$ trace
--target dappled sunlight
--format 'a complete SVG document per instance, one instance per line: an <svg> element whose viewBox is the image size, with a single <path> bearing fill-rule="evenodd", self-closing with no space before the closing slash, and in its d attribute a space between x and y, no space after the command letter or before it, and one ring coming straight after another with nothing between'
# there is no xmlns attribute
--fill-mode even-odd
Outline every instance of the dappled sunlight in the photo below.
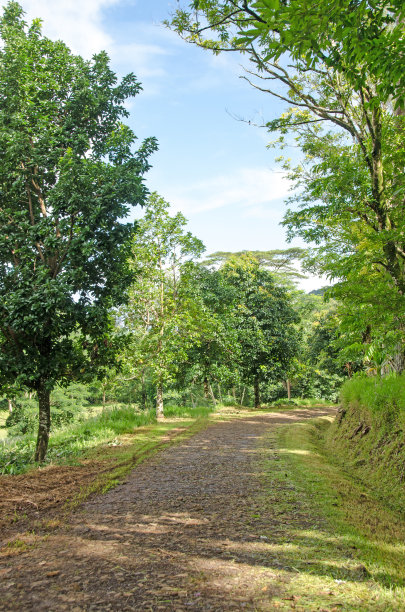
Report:
<svg viewBox="0 0 405 612"><path fill-rule="evenodd" d="M280 453L290 454L303 455L316 455L318 454L311 451L302 449L289 449L281 448L277 451Z"/></svg>

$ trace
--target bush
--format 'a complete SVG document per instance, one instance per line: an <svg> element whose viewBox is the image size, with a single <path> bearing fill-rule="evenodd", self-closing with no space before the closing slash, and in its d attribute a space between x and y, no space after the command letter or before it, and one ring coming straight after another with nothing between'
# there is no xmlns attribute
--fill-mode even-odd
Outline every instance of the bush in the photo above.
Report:
<svg viewBox="0 0 405 612"><path fill-rule="evenodd" d="M53 431L69 423L82 420L85 416L85 408L88 404L88 399L89 393L85 385L74 383L65 388L58 387L51 393L51 430ZM38 427L38 403L36 399L31 399L20 397L13 401L13 410L9 415L6 421L6 426L9 430L9 435L16 436L35 433Z"/></svg>

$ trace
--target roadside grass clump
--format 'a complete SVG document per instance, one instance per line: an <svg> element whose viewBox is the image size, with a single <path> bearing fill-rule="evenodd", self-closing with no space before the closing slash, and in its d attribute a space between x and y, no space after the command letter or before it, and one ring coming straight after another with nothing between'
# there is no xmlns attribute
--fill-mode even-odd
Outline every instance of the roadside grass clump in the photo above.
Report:
<svg viewBox="0 0 405 612"><path fill-rule="evenodd" d="M138 428L156 423L155 410L140 410L131 406L122 406L106 409L97 415L80 422L74 422L54 431L50 439L46 463L67 463L75 462L89 451L101 445L109 444L118 445L120 436L132 433ZM35 446L35 437L32 433L15 439L11 438L4 444L0 444L0 474L20 474L37 465L33 461ZM186 418L197 419L206 418L211 411L208 407L195 408L175 406L169 407L165 411L167 418Z"/></svg>
<svg viewBox="0 0 405 612"><path fill-rule="evenodd" d="M288 564L295 569L289 588L305 611L324 609L325 595L330 595L330 604L327 609L396 611L405 609L405 523L402 516L373 495L369 488L335 463L325 441L326 434L331 426L331 417L325 417L278 428L277 434L276 467L273 460L271 470L267 472L273 484L278 478L290 497L285 501L279 489L271 502L277 514L278 504L289 503L281 511L291 514L293 507L308 525L293 529L288 524L285 528L284 537L289 554Z"/></svg>
<svg viewBox="0 0 405 612"><path fill-rule="evenodd" d="M351 379L342 388L342 404L336 419L326 433L326 445L333 460L365 484L373 494L386 502L394 509L405 514L405 375L391 375L386 377L362 377Z"/></svg>
<svg viewBox="0 0 405 612"><path fill-rule="evenodd" d="M197 418L205 418L209 416L209 414L213 412L214 408L213 406L199 406L193 407L187 406L171 405L166 406L164 411L167 418L182 418L186 417Z"/></svg>
<svg viewBox="0 0 405 612"><path fill-rule="evenodd" d="M281 398L271 403L269 407L305 407L324 406L328 406L335 405L334 402L329 401L320 399L304 398L293 398L289 399Z"/></svg>

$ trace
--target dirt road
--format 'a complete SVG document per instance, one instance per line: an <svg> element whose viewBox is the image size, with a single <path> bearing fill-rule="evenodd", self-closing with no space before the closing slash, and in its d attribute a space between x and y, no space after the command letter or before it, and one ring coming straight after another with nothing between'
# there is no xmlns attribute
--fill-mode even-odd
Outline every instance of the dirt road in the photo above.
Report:
<svg viewBox="0 0 405 612"><path fill-rule="evenodd" d="M263 433L279 424L332 413L329 408L254 415L216 423L179 445L166 449L131 472L124 483L103 495L90 500L71 516L68 525L34 541L35 545L17 556L3 559L0 564L0 610L36 611L149 610L185 611L274 610L272 599L282 593L287 579L288 561L275 554L269 544L278 540L285 519L305 524L305 516L299 508L283 517L272 515L271 506L262 502L261 459L264 451L268 459L278 461L271 448L262 448Z"/></svg>

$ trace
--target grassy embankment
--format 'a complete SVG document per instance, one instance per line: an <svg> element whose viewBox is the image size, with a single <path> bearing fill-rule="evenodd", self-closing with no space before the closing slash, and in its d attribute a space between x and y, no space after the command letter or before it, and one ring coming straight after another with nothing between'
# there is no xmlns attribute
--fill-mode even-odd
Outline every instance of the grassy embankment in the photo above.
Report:
<svg viewBox="0 0 405 612"><path fill-rule="evenodd" d="M285 493L273 501L282 513L292 503L302 507L309 529L285 530L286 543L282 549L297 572L288 588L297 598L297 606L307 610L318 610L320 605L325 605L325 594L330 593L331 609L356 610L405 610L405 495L404 488L405 470L405 377L388 379L355 379L346 384L342 391L342 406L335 422L330 418L323 418L281 427L277 434L278 458L276 471L272 465L272 487L277 480L288 483L288 500Z"/></svg>

